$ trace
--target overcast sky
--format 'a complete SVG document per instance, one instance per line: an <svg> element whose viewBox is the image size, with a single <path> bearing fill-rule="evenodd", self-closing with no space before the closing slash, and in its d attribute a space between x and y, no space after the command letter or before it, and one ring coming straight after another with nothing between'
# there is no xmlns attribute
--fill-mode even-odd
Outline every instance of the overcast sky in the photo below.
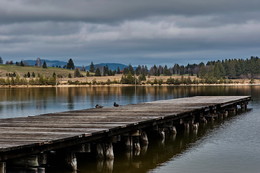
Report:
<svg viewBox="0 0 260 173"><path fill-rule="evenodd" d="M40 58L45 59L57 59L66 61L71 57L76 64L88 64L92 61L96 63L107 62L115 62L135 65L140 64L170 64L179 63L183 64L228 58L247 58L251 56L259 56L260 48L260 0L254 0L55 0L0 0L0 55L5 61L11 59L15 61Z"/></svg>

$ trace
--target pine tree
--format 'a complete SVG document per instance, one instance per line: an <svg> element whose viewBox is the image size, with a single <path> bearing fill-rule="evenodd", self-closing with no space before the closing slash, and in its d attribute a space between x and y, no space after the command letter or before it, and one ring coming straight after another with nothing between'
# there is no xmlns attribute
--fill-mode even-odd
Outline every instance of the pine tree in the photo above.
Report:
<svg viewBox="0 0 260 173"><path fill-rule="evenodd" d="M3 64L3 60L1 56L0 59L0 64Z"/></svg>
<svg viewBox="0 0 260 173"><path fill-rule="evenodd" d="M128 66L129 71L133 76L135 72L134 73L134 69L131 64Z"/></svg>
<svg viewBox="0 0 260 173"><path fill-rule="evenodd" d="M47 65L45 61L44 62L42 66L42 68L47 68Z"/></svg>
<svg viewBox="0 0 260 173"><path fill-rule="evenodd" d="M107 65L105 66L103 66L103 76L109 75L107 76L111 75L109 71L109 69Z"/></svg>
<svg viewBox="0 0 260 173"><path fill-rule="evenodd" d="M24 62L22 60L20 63L20 66L25 66Z"/></svg>
<svg viewBox="0 0 260 173"><path fill-rule="evenodd" d="M135 74L138 76L141 74L142 68L139 64L135 71Z"/></svg>
<svg viewBox="0 0 260 173"><path fill-rule="evenodd" d="M76 68L74 72L74 77L81 77L81 74L78 68Z"/></svg>
<svg viewBox="0 0 260 173"><path fill-rule="evenodd" d="M74 70L75 68L74 63L72 59L69 59L69 60L66 67L68 68L66 69Z"/></svg>
<svg viewBox="0 0 260 173"><path fill-rule="evenodd" d="M215 77L218 79L224 78L226 74L226 73L223 66L220 62L219 62L215 64L213 70L214 74L214 78Z"/></svg>
<svg viewBox="0 0 260 173"><path fill-rule="evenodd" d="M144 74L140 74L138 78L139 81L146 81L146 78Z"/></svg>
<svg viewBox="0 0 260 173"><path fill-rule="evenodd" d="M116 73L119 74L121 73L121 71L119 67L117 67L117 69Z"/></svg>
<svg viewBox="0 0 260 173"><path fill-rule="evenodd" d="M132 75L130 71L129 71L127 75L123 75L121 79L121 83L124 84L135 84L136 78Z"/></svg>
<svg viewBox="0 0 260 173"><path fill-rule="evenodd" d="M97 68L95 72L95 76L101 76L101 73L99 68Z"/></svg>
<svg viewBox="0 0 260 173"><path fill-rule="evenodd" d="M95 67L92 61L90 65L90 70L89 71L93 73L95 72Z"/></svg>

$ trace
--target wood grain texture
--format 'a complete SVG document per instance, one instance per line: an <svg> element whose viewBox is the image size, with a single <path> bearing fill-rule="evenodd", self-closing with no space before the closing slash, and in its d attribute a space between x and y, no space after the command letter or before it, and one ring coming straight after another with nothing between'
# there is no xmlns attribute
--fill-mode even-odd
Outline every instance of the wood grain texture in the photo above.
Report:
<svg viewBox="0 0 260 173"><path fill-rule="evenodd" d="M156 120L171 116L170 117L178 116L183 113L197 110L207 108L211 106L218 106L236 103L246 100L250 100L250 97L246 96L199 96L193 97L167 100L163 100L152 102L142 103L134 105L129 105L117 107L97 109L89 109L72 111L26 117L0 119L0 154L8 149L17 149L17 147L22 148L27 145L32 145L49 143L68 138L79 138L95 135L95 133L104 133L116 128L122 129L128 126L146 122L150 120Z"/></svg>

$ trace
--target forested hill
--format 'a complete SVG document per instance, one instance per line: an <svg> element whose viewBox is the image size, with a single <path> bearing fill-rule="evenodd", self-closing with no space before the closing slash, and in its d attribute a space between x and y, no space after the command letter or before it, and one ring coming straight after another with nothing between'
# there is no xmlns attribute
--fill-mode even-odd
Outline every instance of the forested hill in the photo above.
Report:
<svg viewBox="0 0 260 173"><path fill-rule="evenodd" d="M175 75L186 75L184 74L193 75L197 75L198 77L205 78L225 79L250 78L260 78L260 59L257 57L252 57L248 59L230 59L219 61L221 60L215 61L210 61L205 64L206 63L193 64L189 64L185 66L176 64L175 65L171 67L163 66L157 66L155 65L148 70L146 66L138 66L136 70L137 75L138 74L148 74L157 76L162 75L168 76Z"/></svg>
<svg viewBox="0 0 260 173"><path fill-rule="evenodd" d="M217 78L219 78L228 77L229 79L242 78L260 78L260 59L257 57L252 57L249 59L232 59L221 61L212 61L208 62L205 66L200 69L200 73L199 76L202 77L207 77L213 76Z"/></svg>

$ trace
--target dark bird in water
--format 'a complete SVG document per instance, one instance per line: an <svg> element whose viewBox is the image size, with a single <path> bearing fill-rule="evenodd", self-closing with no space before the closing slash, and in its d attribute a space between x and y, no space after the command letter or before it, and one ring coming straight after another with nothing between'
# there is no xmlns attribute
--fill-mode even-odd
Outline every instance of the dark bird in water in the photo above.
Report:
<svg viewBox="0 0 260 173"><path fill-rule="evenodd" d="M104 107L98 104L96 104L95 108L102 108Z"/></svg>
<svg viewBox="0 0 260 173"><path fill-rule="evenodd" d="M114 103L114 107L119 107L119 103L118 105L115 101Z"/></svg>

